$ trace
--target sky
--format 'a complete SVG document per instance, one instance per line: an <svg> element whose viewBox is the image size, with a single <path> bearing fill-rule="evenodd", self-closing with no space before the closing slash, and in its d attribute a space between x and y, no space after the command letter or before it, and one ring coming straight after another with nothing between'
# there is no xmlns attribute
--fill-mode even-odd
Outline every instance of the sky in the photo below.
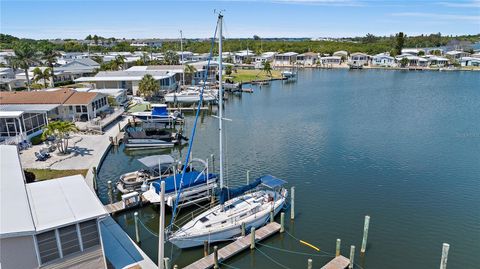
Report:
<svg viewBox="0 0 480 269"><path fill-rule="evenodd" d="M409 35L427 34L440 32L445 35L480 34L480 0L290 0L226 0L206 1L114 0L38 0L34 1L22 0L0 0L0 32L24 38L44 39L65 38L83 39L91 33L106 37L125 38L178 38L181 29L185 38L203 38L212 36L216 21L214 10L221 10L224 14L224 34L227 38L260 36L265 37L344 37L363 36L369 33L377 35L389 35L402 31Z"/></svg>

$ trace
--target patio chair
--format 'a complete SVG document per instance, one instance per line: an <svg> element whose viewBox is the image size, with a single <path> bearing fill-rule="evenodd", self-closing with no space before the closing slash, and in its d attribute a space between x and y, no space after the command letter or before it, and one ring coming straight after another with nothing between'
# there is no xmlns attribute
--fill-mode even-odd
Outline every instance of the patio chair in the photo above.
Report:
<svg viewBox="0 0 480 269"><path fill-rule="evenodd" d="M37 159L35 160L38 161L45 161L47 158L45 156L38 152L36 152L34 153Z"/></svg>

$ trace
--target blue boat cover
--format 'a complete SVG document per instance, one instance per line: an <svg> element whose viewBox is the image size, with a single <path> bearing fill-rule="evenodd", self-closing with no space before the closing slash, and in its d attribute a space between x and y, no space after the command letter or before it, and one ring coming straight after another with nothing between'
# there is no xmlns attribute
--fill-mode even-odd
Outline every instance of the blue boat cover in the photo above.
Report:
<svg viewBox="0 0 480 269"><path fill-rule="evenodd" d="M286 183L286 181L275 177L271 175L266 175L259 178L261 181L262 185L273 189L274 188L281 186Z"/></svg>
<svg viewBox="0 0 480 269"><path fill-rule="evenodd" d="M220 204L224 204L226 201L234 198L241 195L247 191L248 191L257 187L261 182L261 178L258 178L253 182L247 185L242 186L237 188L227 188L225 187L220 190L219 198L220 202Z"/></svg>
<svg viewBox="0 0 480 269"><path fill-rule="evenodd" d="M154 116L158 117L159 116L168 116L167 106L154 106L152 111L151 115Z"/></svg>
<svg viewBox="0 0 480 269"><path fill-rule="evenodd" d="M182 188L186 188L206 183L208 179L212 179L217 178L217 174L208 174L208 176L197 171L190 172L186 172L183 177L183 181ZM175 185L178 190L182 179L182 174L176 174L175 177L171 176L160 180L160 179L153 181L152 183L155 189L156 193L160 193L160 185L161 181L165 181L165 193L170 193L175 191Z"/></svg>
<svg viewBox="0 0 480 269"><path fill-rule="evenodd" d="M101 238L104 250L105 255L108 261L112 264L114 268L124 268L128 266L143 260L144 259L133 243L129 237L115 221L110 217L108 217L101 221L100 222Z"/></svg>

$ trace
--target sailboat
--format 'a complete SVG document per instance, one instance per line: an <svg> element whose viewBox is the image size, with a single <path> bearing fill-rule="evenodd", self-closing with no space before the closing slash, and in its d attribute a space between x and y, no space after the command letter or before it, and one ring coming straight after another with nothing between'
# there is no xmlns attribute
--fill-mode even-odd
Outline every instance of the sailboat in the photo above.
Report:
<svg viewBox="0 0 480 269"><path fill-rule="evenodd" d="M252 227L258 228L263 225L270 219L270 211L277 215L286 203L287 191L283 186L286 182L273 176L269 175L264 176L245 186L233 189L228 188L223 186L223 154L222 137L223 133L222 126L223 115L222 108L223 99L222 70L222 24L223 16L221 13L218 18L219 40L219 115L218 117L219 121L220 163L219 184L220 204L206 211L185 224L169 236L168 240L179 248L188 248L202 245L204 241L213 242L224 241L241 234L241 228L243 223L248 230Z"/></svg>

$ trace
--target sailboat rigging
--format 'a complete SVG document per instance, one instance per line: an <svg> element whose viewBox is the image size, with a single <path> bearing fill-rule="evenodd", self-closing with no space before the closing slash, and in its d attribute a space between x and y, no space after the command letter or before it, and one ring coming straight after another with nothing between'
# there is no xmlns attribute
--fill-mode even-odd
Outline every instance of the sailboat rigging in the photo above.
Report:
<svg viewBox="0 0 480 269"><path fill-rule="evenodd" d="M219 180L219 188L220 204L206 211L185 224L169 236L168 240L179 248L188 248L202 245L204 241L213 242L228 240L240 234L242 224L245 224L246 228L259 227L265 224L270 217L270 211L275 215L282 209L285 204L287 194L287 190L282 187L286 182L271 175L262 176L250 184L235 189L231 189L224 186L223 153L223 113L222 109L223 101L223 89L222 72L223 68L222 59L222 27L223 15L219 14L217 23L219 46L219 108L218 112L219 128L219 151L220 155L219 162L220 169ZM265 189L258 189L261 185ZM254 188L259 190L251 192Z"/></svg>

